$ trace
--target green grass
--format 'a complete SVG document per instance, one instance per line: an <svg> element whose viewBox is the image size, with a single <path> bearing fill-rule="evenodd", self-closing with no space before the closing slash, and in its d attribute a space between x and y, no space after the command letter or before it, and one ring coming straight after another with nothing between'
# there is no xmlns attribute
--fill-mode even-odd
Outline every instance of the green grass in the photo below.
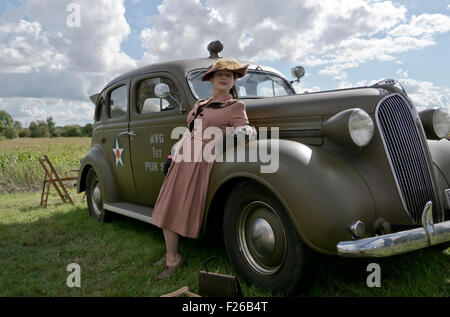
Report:
<svg viewBox="0 0 450 317"><path fill-rule="evenodd" d="M44 174L36 158L47 154L62 177L70 174L70 170L78 168L78 162L88 150L90 145L90 138L20 139L0 141L0 296L159 296L187 285L193 292L198 292L198 275L204 261L210 256L218 255L224 259L229 271L235 273L228 260L221 237L209 232L202 240L180 238L180 250L186 257L187 265L167 281L156 281L155 276L162 268L153 268L150 264L159 259L165 251L163 235L159 228L133 219L117 216L113 222L101 224L90 218L83 194L79 195L72 189L71 194L76 206L63 204L52 187L47 209L40 206L40 191ZM434 247L393 257L359 260L334 257L323 257L322 265L317 267L313 285L309 291L299 296L450 296L450 248ZM381 288L368 288L365 281L370 273L366 271L367 265L374 262L381 266ZM70 263L78 263L81 268L81 288L67 288L66 280L70 273L65 270ZM243 294L248 297L281 296L259 290L242 282Z"/></svg>
<svg viewBox="0 0 450 317"><path fill-rule="evenodd" d="M113 222L100 224L90 218L83 195L77 195L72 189L71 194L76 206L63 204L53 189L47 209L39 206L40 193L21 193L0 195L0 296L159 296L186 285L194 292L198 292L198 275L203 263L209 256L218 255L224 259L229 270L234 272L226 257L223 243L219 237L208 235L200 240L180 238L180 251L186 256L187 265L167 281L156 281L155 276L162 268L152 268L151 263L159 259L165 251L164 239L160 229L151 225L124 217L117 217ZM324 257L312 287L308 292L300 296L449 296L450 276L450 248L444 251L439 248L430 248L389 258L356 260L333 257ZM366 287L367 265L373 261L381 266L381 288ZM66 270L69 263L78 263L81 268L81 288L67 288L66 281L69 274ZM280 296L259 290L242 282L243 294L248 297Z"/></svg>

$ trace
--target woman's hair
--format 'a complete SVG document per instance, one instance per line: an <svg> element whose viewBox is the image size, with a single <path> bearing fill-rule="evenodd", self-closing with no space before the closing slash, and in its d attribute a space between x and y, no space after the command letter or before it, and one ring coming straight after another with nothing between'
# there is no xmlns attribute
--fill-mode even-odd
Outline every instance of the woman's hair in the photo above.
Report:
<svg viewBox="0 0 450 317"><path fill-rule="evenodd" d="M239 98L236 87L237 86L233 85L229 92L232 96L234 99L238 99Z"/></svg>
<svg viewBox="0 0 450 317"><path fill-rule="evenodd" d="M229 92L232 96L234 99L238 99L238 94L237 89L235 85L236 84L234 84L230 90L230 92ZM233 72L234 82L236 82L237 78L238 80L238 74L235 72Z"/></svg>

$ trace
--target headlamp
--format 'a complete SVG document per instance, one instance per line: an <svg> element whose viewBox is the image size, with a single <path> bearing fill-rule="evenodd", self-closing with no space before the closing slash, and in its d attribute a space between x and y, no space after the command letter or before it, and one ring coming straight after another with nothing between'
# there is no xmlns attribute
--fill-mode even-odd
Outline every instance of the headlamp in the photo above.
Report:
<svg viewBox="0 0 450 317"><path fill-rule="evenodd" d="M371 140L374 134L374 124L372 119L367 112L359 108L351 108L338 113L326 121L323 128L324 135L331 140L337 143L350 148L361 147L367 146Z"/></svg>
<svg viewBox="0 0 450 317"><path fill-rule="evenodd" d="M419 112L419 116L422 122L427 138L434 140L439 140L447 136L450 130L450 115L444 110L440 108L434 108L432 109L427 109Z"/></svg>

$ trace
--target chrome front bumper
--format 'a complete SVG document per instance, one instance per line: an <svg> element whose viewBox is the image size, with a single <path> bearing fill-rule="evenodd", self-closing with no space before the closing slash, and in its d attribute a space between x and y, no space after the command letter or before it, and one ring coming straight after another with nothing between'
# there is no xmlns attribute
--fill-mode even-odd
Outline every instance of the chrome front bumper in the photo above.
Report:
<svg viewBox="0 0 450 317"><path fill-rule="evenodd" d="M398 254L416 250L445 242L450 241L450 221L433 224L432 211L432 203L430 200L425 206L422 216L422 228L420 228L372 237L353 241L344 241L337 244L338 255L346 257L384 257Z"/></svg>

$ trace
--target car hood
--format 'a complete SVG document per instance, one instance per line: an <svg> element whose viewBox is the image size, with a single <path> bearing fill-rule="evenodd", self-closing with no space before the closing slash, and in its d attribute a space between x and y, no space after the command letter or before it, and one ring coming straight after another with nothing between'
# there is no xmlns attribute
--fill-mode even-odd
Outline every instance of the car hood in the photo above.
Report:
<svg viewBox="0 0 450 317"><path fill-rule="evenodd" d="M268 119L288 117L319 116L331 116L346 109L353 108L361 108L370 114L374 113L376 106L380 100L391 92L385 89L379 88L365 88L357 88L337 90L312 93L307 93L288 96L268 98L248 99L243 98L249 119Z"/></svg>

